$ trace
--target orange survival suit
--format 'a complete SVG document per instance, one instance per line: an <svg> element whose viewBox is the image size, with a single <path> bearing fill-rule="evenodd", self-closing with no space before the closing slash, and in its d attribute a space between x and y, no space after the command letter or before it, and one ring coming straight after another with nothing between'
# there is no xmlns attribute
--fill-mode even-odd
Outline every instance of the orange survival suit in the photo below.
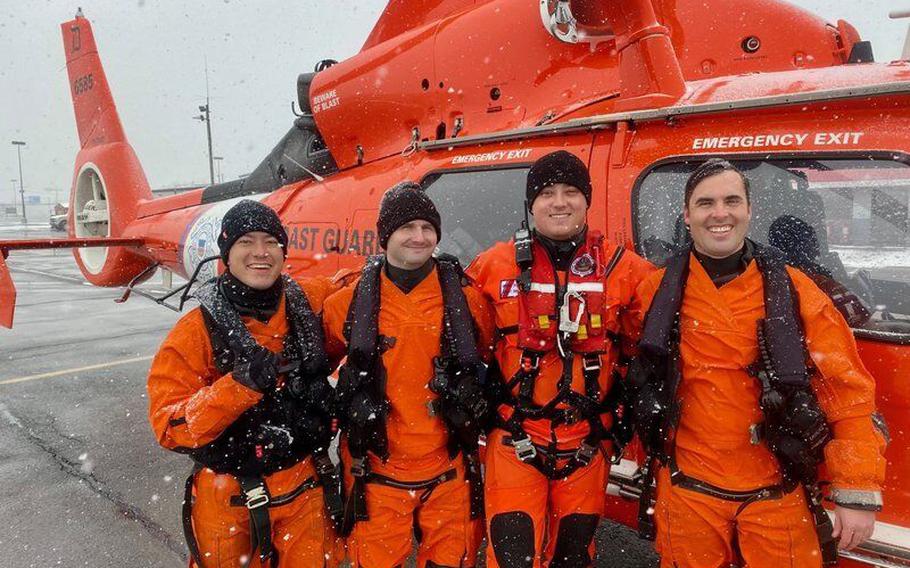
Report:
<svg viewBox="0 0 910 568"><path fill-rule="evenodd" d="M432 384L451 338L447 330L457 323L451 313L464 317L469 329L471 348L480 355L488 353L493 327L488 307L477 292L469 287L462 289L460 269L456 275L452 266L439 260L425 278L406 294L387 276L382 255L369 259L359 279L326 299L324 312L327 350L333 356L349 356L339 378L345 463L352 464L346 481L352 493L346 513L357 517L349 541L350 559L355 567L386 568L403 565L412 550L412 531L418 535L417 565L421 568L473 566L483 527L471 518L469 469L479 467L460 458L439 404L442 398ZM354 445L353 417L343 415L359 412L356 398L368 391L376 407L368 411L368 427L383 443L373 444L359 457ZM353 347L364 332L360 326L373 327L368 332L376 344L369 361L358 360L365 356ZM458 309L446 295L444 279L453 275L464 306ZM379 379L372 387L352 385L360 375Z"/></svg>
<svg viewBox="0 0 910 568"><path fill-rule="evenodd" d="M468 275L493 306L499 335L494 354L502 374L503 400L498 409L498 424L488 437L485 464L485 503L488 527L487 566L585 566L591 563L592 538L603 509L608 472L609 432L613 419L608 401L620 355L620 340L636 340L638 316L632 296L637 284L655 268L635 254L607 242L598 232L589 229L576 250L567 271L557 270L546 248L534 237L520 231L512 242L500 243L478 256L468 269Z"/></svg>
<svg viewBox="0 0 910 568"><path fill-rule="evenodd" d="M192 555L191 564L199 567L274 566L323 566L326 561L324 502L315 463L323 470L331 433L325 426L327 416L320 416L321 401L307 399L331 396L331 387L320 389L329 366L322 348L322 330L315 315L331 288L326 280L305 282L306 292L285 275L282 296L275 314L266 323L250 317L239 318L211 282L195 292L202 306L185 315L165 339L151 366L148 382L150 423L162 447L190 455L195 463L184 502L184 529ZM294 369L282 369L275 392L260 393L233 380L231 372L234 362L257 344L294 362Z"/></svg>
<svg viewBox="0 0 910 568"><path fill-rule="evenodd" d="M758 262L750 257L743 273L717 288L694 253L686 253L688 267L680 269L681 307L662 306L678 330L676 363L680 377L669 407L672 417L665 435L666 454L657 476L656 542L664 567L720 567L743 561L747 567L821 566L820 544L832 552L834 544L815 525L827 523L827 517L817 518L813 495L783 473L783 457L773 452L766 434L769 422L763 408L768 406L766 378L755 370L757 361L775 359L772 342L759 343L757 328L767 335L774 310L765 307L767 289ZM846 507L877 510L881 507L880 487L884 476L884 438L874 422L874 382L859 358L851 331L832 303L806 275L780 262L781 289L790 294L789 308L802 328L805 348L790 349L804 363L807 351L811 362L803 379L814 400L791 414L816 406L824 412L826 439L806 442L826 463L834 501ZM648 276L637 291L648 310L648 319L658 318L655 299L670 268ZM643 342L647 341L651 329L646 319Z"/></svg>

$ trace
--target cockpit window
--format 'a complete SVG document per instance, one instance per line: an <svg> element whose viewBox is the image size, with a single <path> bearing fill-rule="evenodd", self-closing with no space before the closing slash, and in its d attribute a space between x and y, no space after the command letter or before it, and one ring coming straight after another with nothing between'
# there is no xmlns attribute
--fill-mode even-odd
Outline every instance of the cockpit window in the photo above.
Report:
<svg viewBox="0 0 910 568"><path fill-rule="evenodd" d="M850 325L862 335L887 340L907 341L910 337L910 170L904 163L883 159L807 159L769 160L732 160L750 180L753 217L749 237L758 242L772 244L787 253L789 263L805 272L829 295ZM634 199L636 246L643 255L659 264L675 249L690 242L688 232L682 220L683 192L686 179L698 163L673 163L657 166L641 180Z"/></svg>
<svg viewBox="0 0 910 568"><path fill-rule="evenodd" d="M424 180L423 186L438 208L442 219L442 237L439 247L439 251L457 256L464 267L476 256L496 242L509 240L524 218L523 207L527 173L527 168L513 168L481 171L458 171L433 175Z"/></svg>

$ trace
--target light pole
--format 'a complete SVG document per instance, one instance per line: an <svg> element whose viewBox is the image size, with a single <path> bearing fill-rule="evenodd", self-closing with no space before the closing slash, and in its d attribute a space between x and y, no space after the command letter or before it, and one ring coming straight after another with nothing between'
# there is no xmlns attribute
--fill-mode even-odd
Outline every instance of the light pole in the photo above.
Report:
<svg viewBox="0 0 910 568"><path fill-rule="evenodd" d="M19 168L19 174L20 194L23 212L23 224L27 226L27 217L24 198L24 188L22 172L21 153L21 147L27 144L23 141L15 141L10 142L17 147L18 162Z"/></svg>
<svg viewBox="0 0 910 568"><path fill-rule="evenodd" d="M223 182L222 169L222 162L224 158L220 156L214 156L213 159L217 164L217 178L219 183Z"/></svg>
<svg viewBox="0 0 910 568"><path fill-rule="evenodd" d="M198 109L203 114L193 117L195 119L205 123L207 128L208 150L210 173L210 183L214 185L214 168L212 150L212 137L211 130L210 107L208 96L205 105L199 105Z"/></svg>

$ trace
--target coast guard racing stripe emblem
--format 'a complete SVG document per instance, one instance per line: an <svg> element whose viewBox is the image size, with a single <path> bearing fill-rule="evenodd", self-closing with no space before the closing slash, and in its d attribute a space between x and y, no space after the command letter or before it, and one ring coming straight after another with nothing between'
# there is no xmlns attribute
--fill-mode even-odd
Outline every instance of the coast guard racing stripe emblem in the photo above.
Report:
<svg viewBox="0 0 910 568"><path fill-rule="evenodd" d="M507 280L502 280L500 284L500 299L511 298L518 297L519 293L519 287L516 279L509 279Z"/></svg>

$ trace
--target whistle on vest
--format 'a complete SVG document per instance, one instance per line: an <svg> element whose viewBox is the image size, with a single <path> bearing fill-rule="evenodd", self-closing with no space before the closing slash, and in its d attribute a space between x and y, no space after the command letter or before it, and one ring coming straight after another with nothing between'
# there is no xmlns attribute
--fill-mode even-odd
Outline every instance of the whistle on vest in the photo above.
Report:
<svg viewBox="0 0 910 568"><path fill-rule="evenodd" d="M586 301L583 295L575 291L567 291L564 295L560 309L559 324L559 331L566 333L578 333L580 328L580 323L586 307ZM570 311L571 298L575 298L578 302L578 308L574 319L571 318Z"/></svg>

